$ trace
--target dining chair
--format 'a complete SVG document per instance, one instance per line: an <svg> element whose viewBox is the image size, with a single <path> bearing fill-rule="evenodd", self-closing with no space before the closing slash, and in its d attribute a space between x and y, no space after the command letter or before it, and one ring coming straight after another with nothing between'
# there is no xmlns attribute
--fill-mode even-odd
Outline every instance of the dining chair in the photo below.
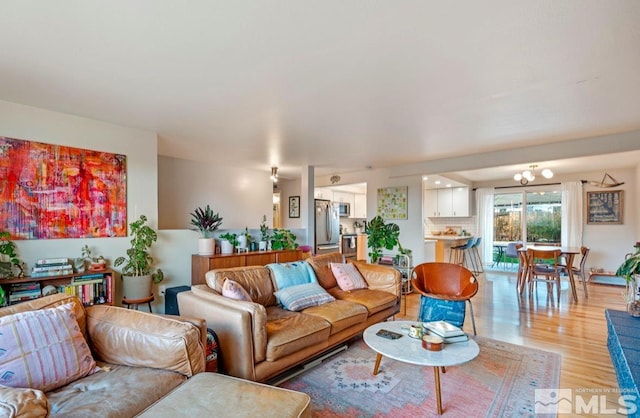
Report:
<svg viewBox="0 0 640 418"><path fill-rule="evenodd" d="M474 335L477 334L471 299L478 291L478 282L474 273L465 267L457 264L438 262L428 262L417 265L413 270L411 281L414 289L421 294L419 321L446 320L446 317L424 317L423 313L425 304L438 301L457 302L462 302L462 311L453 314L461 314L461 321L453 325L462 326L466 307L468 301ZM441 304L443 310L450 309L447 304ZM434 315L445 315L445 312L435 312ZM438 311L435 307L431 312Z"/></svg>
<svg viewBox="0 0 640 418"><path fill-rule="evenodd" d="M558 304L560 301L560 292L561 288L560 281L560 273L562 266L559 265L559 258L561 254L561 249L549 250L542 250L530 248L527 250L528 266L528 280L530 296L532 295L534 282L541 281L546 282L550 298L552 297L553 285L557 285L557 296Z"/></svg>
<svg viewBox="0 0 640 418"><path fill-rule="evenodd" d="M574 277L579 276L583 286L583 291L586 299L588 299L587 280L586 272L585 270L586 260L590 250L588 247L582 246L580 251L581 257L579 267L563 265L561 263L561 272L569 274L569 267Z"/></svg>
<svg viewBox="0 0 640 418"><path fill-rule="evenodd" d="M504 253L504 259L503 264L506 270L506 258L518 259L518 253L516 247L518 245L522 245L522 243L520 242L509 242L506 247Z"/></svg>
<svg viewBox="0 0 640 418"><path fill-rule="evenodd" d="M524 290L528 282L528 273L529 263L527 254L527 250L522 250L524 244L516 244L515 247L519 262L517 276L517 289L520 295L524 294Z"/></svg>

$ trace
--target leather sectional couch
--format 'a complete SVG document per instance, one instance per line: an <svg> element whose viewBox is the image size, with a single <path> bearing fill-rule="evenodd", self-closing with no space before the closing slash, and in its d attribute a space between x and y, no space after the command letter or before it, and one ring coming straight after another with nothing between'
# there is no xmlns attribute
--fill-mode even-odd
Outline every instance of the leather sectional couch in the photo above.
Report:
<svg viewBox="0 0 640 418"><path fill-rule="evenodd" d="M366 281L367 288L348 291L340 290L329 263L345 263L340 253L330 253L305 259L312 268L318 283L336 300L317 306L308 307L298 312L286 310L278 302L274 294L278 289L272 270L264 266L251 266L212 270L206 273L206 285L193 285L190 291L178 293L179 314L205 318L208 326L219 335L224 372L230 375L258 382L266 382L292 368L308 361L358 335L370 325L388 319L400 310L401 277L399 272L389 267L357 262L353 263ZM241 285L251 297L251 301L234 300L221 294L225 279L230 279Z"/></svg>

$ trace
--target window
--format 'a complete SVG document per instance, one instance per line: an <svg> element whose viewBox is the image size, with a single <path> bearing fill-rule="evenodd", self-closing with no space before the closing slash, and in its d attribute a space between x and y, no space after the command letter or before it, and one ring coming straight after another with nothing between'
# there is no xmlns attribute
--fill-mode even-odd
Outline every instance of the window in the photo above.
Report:
<svg viewBox="0 0 640 418"><path fill-rule="evenodd" d="M559 245L561 237L561 192L557 189L550 189L546 190L526 191L515 193L494 194L494 241L508 242L523 241L522 237L526 237L526 243L552 244ZM523 207L526 215L523 223Z"/></svg>

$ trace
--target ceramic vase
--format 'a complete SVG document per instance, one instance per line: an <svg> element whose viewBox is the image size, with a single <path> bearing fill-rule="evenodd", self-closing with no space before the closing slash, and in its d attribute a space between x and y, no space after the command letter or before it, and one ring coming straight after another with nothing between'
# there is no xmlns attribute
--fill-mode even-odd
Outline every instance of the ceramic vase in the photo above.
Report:
<svg viewBox="0 0 640 418"><path fill-rule="evenodd" d="M214 238L199 238L198 243L198 254L201 255L206 255L204 256L213 255L215 252L215 242Z"/></svg>
<svg viewBox="0 0 640 418"><path fill-rule="evenodd" d="M233 244L229 241L223 238L220 242L221 254L232 254L234 250L234 248Z"/></svg>

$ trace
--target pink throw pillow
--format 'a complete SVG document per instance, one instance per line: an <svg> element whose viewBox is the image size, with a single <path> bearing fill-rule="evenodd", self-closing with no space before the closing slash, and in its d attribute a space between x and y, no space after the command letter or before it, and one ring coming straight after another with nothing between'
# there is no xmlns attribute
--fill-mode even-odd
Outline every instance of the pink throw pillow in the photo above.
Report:
<svg viewBox="0 0 640 418"><path fill-rule="evenodd" d="M77 322L72 303L52 308L18 313L0 318L0 384L16 388L31 388L47 392L99 371Z"/></svg>
<svg viewBox="0 0 640 418"><path fill-rule="evenodd" d="M238 283L228 278L223 283L222 291L222 295L225 297L230 298L235 300L253 302L253 301L249 293Z"/></svg>
<svg viewBox="0 0 640 418"><path fill-rule="evenodd" d="M360 273L354 265L349 263L344 264L340 263L330 263L331 269L339 287L344 291L367 288L368 287L366 282Z"/></svg>

